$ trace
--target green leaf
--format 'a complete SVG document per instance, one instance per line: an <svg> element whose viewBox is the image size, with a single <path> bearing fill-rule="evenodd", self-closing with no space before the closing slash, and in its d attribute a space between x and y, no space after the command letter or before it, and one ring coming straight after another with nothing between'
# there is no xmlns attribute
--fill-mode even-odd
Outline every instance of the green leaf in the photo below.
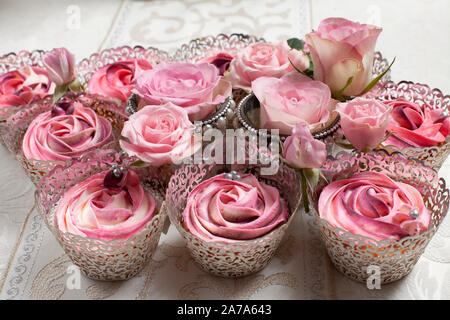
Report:
<svg viewBox="0 0 450 320"><path fill-rule="evenodd" d="M79 80L80 79L76 79L74 80L68 84L68 89L73 92L75 93L79 93L80 92L84 89Z"/></svg>
<svg viewBox="0 0 450 320"><path fill-rule="evenodd" d="M347 87L351 84L354 78L353 76L349 77L346 83L343 88L342 88L337 92L336 97L338 100L340 100L338 99L342 97L342 94Z"/></svg>
<svg viewBox="0 0 450 320"><path fill-rule="evenodd" d="M68 89L68 85L66 84L62 85L57 85L55 88L53 96L53 103L54 103L60 99L67 91Z"/></svg>
<svg viewBox="0 0 450 320"><path fill-rule="evenodd" d="M297 38L291 38L287 40L287 44L291 47L290 48L298 50L302 50L303 48L303 44L301 40Z"/></svg>
<svg viewBox="0 0 450 320"><path fill-rule="evenodd" d="M386 70L379 75L370 82L366 87L359 95L362 95L366 93L372 89L377 83L390 69L395 61L395 56L393 60Z"/></svg>
<svg viewBox="0 0 450 320"><path fill-rule="evenodd" d="M149 165L149 164L141 160L136 160L135 162L131 163L130 167L139 168L148 167Z"/></svg>

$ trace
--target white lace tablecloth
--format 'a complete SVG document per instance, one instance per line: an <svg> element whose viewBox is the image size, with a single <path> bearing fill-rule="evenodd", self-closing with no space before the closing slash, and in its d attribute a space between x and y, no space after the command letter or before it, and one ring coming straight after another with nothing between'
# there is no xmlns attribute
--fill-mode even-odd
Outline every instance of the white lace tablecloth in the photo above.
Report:
<svg viewBox="0 0 450 320"><path fill-rule="evenodd" d="M369 290L366 286L347 279L337 272L331 264L320 242L315 226L309 216L294 221L276 255L265 269L254 275L239 279L225 279L211 276L198 268L192 261L181 237L172 225L166 235L162 235L158 249L146 268L136 278L123 282L104 282L94 281L82 276L79 289L67 285L71 263L41 219L34 206L34 187L4 146L0 146L0 288L1 299L261 299L334 299L338 298L437 299L450 298L450 218L445 219L437 234L410 275L398 282L382 286L380 290ZM48 49L65 45L81 59L102 48L130 45L154 46L168 51L174 50L191 39L212 34L239 32L262 36L271 42L294 36L301 37L322 19L329 16L343 16L348 18L382 25L384 30L377 47L388 59L398 56L392 72L393 80L407 79L440 88L445 93L450 93L450 85L447 79L450 70L449 45L446 30L450 30L450 23L445 14L449 12L450 4L444 0L431 2L407 1L378 1L374 6L371 1L293 0L238 0L96 1L59 1L21 2L9 0L0 2L0 28L3 32L0 54L26 49ZM443 177L450 178L450 162L446 162L440 172Z"/></svg>

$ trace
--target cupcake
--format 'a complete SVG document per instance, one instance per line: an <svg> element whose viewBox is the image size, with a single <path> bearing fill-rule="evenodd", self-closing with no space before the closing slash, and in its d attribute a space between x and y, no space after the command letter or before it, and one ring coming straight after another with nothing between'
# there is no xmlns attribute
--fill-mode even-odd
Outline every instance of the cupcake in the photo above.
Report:
<svg viewBox="0 0 450 320"><path fill-rule="evenodd" d="M80 156L87 151L94 148L99 148L113 141L114 139L111 123L107 119L96 114L92 109L86 108L80 103L67 98L63 98L50 110L42 113L33 120L28 127L23 138L23 144L22 148L25 158L43 161L65 161L71 158Z"/></svg>
<svg viewBox="0 0 450 320"><path fill-rule="evenodd" d="M218 242L230 243L242 240L251 240L265 235L288 220L289 211L285 201L281 198L277 189L259 181L253 174L247 174L234 180L226 177L224 173L207 180L195 187L188 197L186 207L183 213L184 226L190 233L207 242L211 241Z"/></svg>
<svg viewBox="0 0 450 320"><path fill-rule="evenodd" d="M126 118L125 112L113 102L95 95L83 93L78 95L69 95L62 98L54 105L51 96L33 103L11 116L2 130L5 143L8 148L22 165L31 179L36 185L42 175L48 172L56 165L75 157L79 157L89 150L97 149L116 148L116 137L119 136Z"/></svg>
<svg viewBox="0 0 450 320"><path fill-rule="evenodd" d="M392 119L388 127L387 132L391 134L387 140L383 143L385 149L391 151L400 151L409 158L416 158L423 161L427 165L438 170L442 165L450 153L450 145L448 136L450 131L449 104L449 99L438 89L432 89L426 85L403 81L398 83L389 82L382 88L378 98L393 109L391 115Z"/></svg>
<svg viewBox="0 0 450 320"><path fill-rule="evenodd" d="M298 207L300 196L300 192L294 170L282 166L278 173L268 180L249 167L239 173L235 172L223 173L224 167L219 165L184 165L179 168L171 178L166 196L166 201L170 219L184 238L194 260L202 269L215 275L227 277L236 277L248 275L257 272L266 266L276 250Z"/></svg>
<svg viewBox="0 0 450 320"><path fill-rule="evenodd" d="M132 277L141 271L156 248L165 219L165 209L161 202L162 194L148 186L148 169L132 170L127 168L134 159L128 158L123 159L116 152L95 151L80 159L73 159L62 166L58 166L40 181L37 193L38 209L49 227L67 254L86 276L99 280L124 280Z"/></svg>
<svg viewBox="0 0 450 320"><path fill-rule="evenodd" d="M369 278L368 267L373 266L380 267L381 283L387 283L398 280L409 273L425 249L447 212L449 204L448 196L449 190L445 188L445 181L439 178L436 171L423 165L420 161L406 159L400 154L388 155L380 151L366 154L356 153L339 153L336 159L330 158L321 169L329 183L322 182L318 189L317 213L316 217L324 244L332 261L338 270L350 278L364 283Z"/></svg>

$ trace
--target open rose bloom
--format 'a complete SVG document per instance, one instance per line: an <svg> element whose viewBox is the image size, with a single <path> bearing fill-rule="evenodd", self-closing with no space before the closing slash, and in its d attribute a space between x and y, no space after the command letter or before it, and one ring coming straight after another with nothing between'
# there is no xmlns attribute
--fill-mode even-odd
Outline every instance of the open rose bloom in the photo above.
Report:
<svg viewBox="0 0 450 320"><path fill-rule="evenodd" d="M277 174L265 177L255 173L254 167L242 166L238 167L222 165L181 165L171 178L166 196L166 203L170 219L183 237L193 259L206 271L212 274L225 277L237 277L252 274L264 268L277 249L299 206L300 190L295 171L285 166L280 166ZM242 176L237 180L229 180L224 173L235 170Z"/></svg>
<svg viewBox="0 0 450 320"><path fill-rule="evenodd" d="M6 146L12 152L23 167L30 179L37 185L42 176L47 173L57 165L73 158L80 157L86 152L95 149L101 149L118 148L118 138L127 118L124 110L113 101L100 96L84 93L71 96L74 103L74 110L72 114L64 115L52 115L53 103L52 95L32 103L9 117L5 125L2 129L2 136Z"/></svg>
<svg viewBox="0 0 450 320"><path fill-rule="evenodd" d="M389 82L383 87L377 98L392 109L391 115L392 121L388 124L387 132L392 132L392 134L383 144L384 148L390 152L399 151L409 158L415 158L421 160L427 165L437 170L439 170L447 158L450 153L450 147L449 128L450 100L448 95L444 95L439 89L432 89L428 85L404 81L397 83Z"/></svg>
<svg viewBox="0 0 450 320"><path fill-rule="evenodd" d="M370 274L366 271L369 266L376 266L380 267L381 283L389 283L400 279L409 273L420 257L446 215L449 208L449 191L446 187L444 179L438 177L437 172L416 160L407 159L399 153L391 156L381 150L376 152L365 153L338 153L335 158L329 157L321 170L329 182L321 181L314 196L316 208L315 218L319 225L322 240L335 267L347 277L365 283Z"/></svg>
<svg viewBox="0 0 450 320"><path fill-rule="evenodd" d="M164 190L154 186L153 180L159 179L159 172L149 167L130 170L128 172L126 190L118 191L102 188L104 173L110 171L113 163L127 166L137 158L123 157L115 151L100 151L89 153L81 159L73 159L62 166L58 166L42 179L38 186L36 194L37 207L43 219L73 263L78 266L87 277L98 280L126 280L138 274L145 266L157 247L162 229L167 216L163 200ZM59 209L70 210L66 214L74 214L74 219L63 222ZM84 184L89 182L91 186L84 186L85 190L81 197L75 197ZM76 218L77 210L83 210L84 214ZM129 207L121 205L128 201L132 202ZM151 216L146 216L146 210L151 210ZM65 199L73 200L73 205ZM113 221L109 220L113 216L117 217ZM88 198L83 195L91 192ZM97 176L100 180L96 181Z"/></svg>
<svg viewBox="0 0 450 320"><path fill-rule="evenodd" d="M137 79L136 86L133 92L137 95L139 107L150 105L158 105L170 102L187 110L190 121L204 120L214 114L221 104L223 104L231 95L231 84L219 75L219 69L215 66L207 62L198 64L183 62L171 62L157 64L153 69L144 71Z"/></svg>

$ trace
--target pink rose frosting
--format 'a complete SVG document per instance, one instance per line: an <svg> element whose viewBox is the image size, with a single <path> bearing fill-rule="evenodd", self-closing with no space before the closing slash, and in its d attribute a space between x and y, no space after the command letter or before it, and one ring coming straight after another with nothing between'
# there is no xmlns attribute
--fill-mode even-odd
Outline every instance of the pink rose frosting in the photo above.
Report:
<svg viewBox="0 0 450 320"><path fill-rule="evenodd" d="M249 174L243 175L240 180L230 180L225 178L223 173L200 183L189 195L183 215L185 226L189 232L203 240L229 243L241 240L248 240L260 237L268 233L281 224L287 221L289 213L286 203L281 197L277 189L258 181L256 177Z"/></svg>
<svg viewBox="0 0 450 320"><path fill-rule="evenodd" d="M450 119L447 111L443 109L434 109L427 105L421 106L415 103L401 99L383 102L388 106L393 108L391 115L392 119L388 126L387 131L393 133L385 142L386 145L395 145L401 147L429 147L434 146L445 141L450 131Z"/></svg>
<svg viewBox="0 0 450 320"><path fill-rule="evenodd" d="M217 106L225 101L231 94L231 84L219 75L219 70L213 65L209 63L201 63L197 64L184 62L172 62L156 64L153 69L144 71L137 79L137 83L133 92L145 101L139 105L158 105L169 102L186 109L192 121L205 119L209 115L215 111Z"/></svg>
<svg viewBox="0 0 450 320"><path fill-rule="evenodd" d="M289 54L290 48L286 41L278 44L262 43L261 42L252 44L239 51L236 57L232 60L229 71L224 77L231 82L233 88L239 88L250 91L252 81L260 77L274 77L278 78L293 70L293 68L289 61Z"/></svg>
<svg viewBox="0 0 450 320"><path fill-rule="evenodd" d="M347 102L337 104L336 109L339 113L341 117L341 127L346 138L358 149L363 151L375 148L385 136L390 119L390 115L392 108L375 99L368 99L359 97Z"/></svg>
<svg viewBox="0 0 450 320"><path fill-rule="evenodd" d="M286 163L295 168L320 168L326 160L327 152L325 143L319 140L314 139L308 127L305 123L301 122L294 128L292 135L286 138L283 147L283 158L285 159Z"/></svg>
<svg viewBox="0 0 450 320"><path fill-rule="evenodd" d="M20 70L11 71L0 76L0 114L3 114L3 107L25 105L33 101L44 97L45 96L53 93L55 86L49 79L48 74L46 70L38 67L26 67Z"/></svg>
<svg viewBox="0 0 450 320"><path fill-rule="evenodd" d="M319 81L315 81L306 76L295 71L282 76L280 79L272 77L261 77L253 81L252 85L252 89L260 104L260 127L268 129L279 129L281 134L290 135L294 127L300 122L307 122L312 130L319 124L324 123L329 119L330 109L334 109L335 101L331 99L331 94L329 88L323 83Z"/></svg>
<svg viewBox="0 0 450 320"><path fill-rule="evenodd" d="M234 57L234 56L229 54L225 52L220 52L216 54L211 56L206 57L197 61L197 63L201 63L206 62L212 64L218 68L219 72L219 74L223 76L224 74L228 69Z"/></svg>
<svg viewBox="0 0 450 320"><path fill-rule="evenodd" d="M186 109L177 106L171 103L167 103L162 105L153 105L145 106L137 112L131 115L124 125L121 135L129 141L120 140L120 145L128 154L136 156L143 161L154 166L159 166L173 163L193 154L199 146L194 140L193 134L195 127L189 119Z"/></svg>
<svg viewBox="0 0 450 320"><path fill-rule="evenodd" d="M356 174L349 178L336 181L326 186L322 191L319 198L318 210L321 218L326 220L332 225L358 235L364 236L378 241L385 239L400 239L404 237L419 234L427 230L432 216L424 204L423 199L419 191L411 185L394 181L382 173L374 172L364 172Z"/></svg>
<svg viewBox="0 0 450 320"><path fill-rule="evenodd" d="M120 61L108 65L95 72L90 79L88 85L88 90L90 92L118 99L124 104L131 94L131 91L134 87L136 78L145 70L153 68L149 61L142 59L135 59L133 60Z"/></svg>
<svg viewBox="0 0 450 320"><path fill-rule="evenodd" d="M360 95L371 79L375 45L378 37L382 29L375 26L353 22L343 18L329 18L320 22L317 30L306 35L306 42L311 54L312 61L314 66L314 78L327 84L333 93L336 93L343 89L350 77L353 77L353 82L341 93L348 96L355 96Z"/></svg>
<svg viewBox="0 0 450 320"><path fill-rule="evenodd" d="M145 192L139 181L137 174L133 170L128 170L125 185L121 188L105 188L104 181L106 171L95 175L82 182L75 185L66 192L58 204L56 212L56 224L60 231L78 235L107 241L118 239L127 239L142 230L155 214L155 200L151 194Z"/></svg>
<svg viewBox="0 0 450 320"><path fill-rule="evenodd" d="M81 103L75 102L72 114L52 115L52 111L45 112L37 116L30 124L23 138L23 151L25 158L30 159L48 161L65 161L71 158L80 156L85 152L91 149L101 147L114 140L111 123L105 118L98 115L91 109L83 107Z"/></svg>

